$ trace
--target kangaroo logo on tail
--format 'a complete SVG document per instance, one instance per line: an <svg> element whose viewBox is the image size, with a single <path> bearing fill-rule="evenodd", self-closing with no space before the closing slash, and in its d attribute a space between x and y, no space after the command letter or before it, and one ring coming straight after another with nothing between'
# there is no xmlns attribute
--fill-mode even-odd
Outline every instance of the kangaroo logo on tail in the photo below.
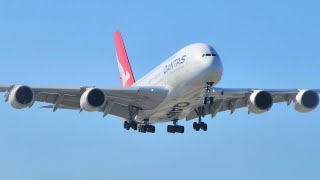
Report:
<svg viewBox="0 0 320 180"><path fill-rule="evenodd" d="M130 73L129 72L124 70L124 69L119 61L118 57L117 59L118 67L120 75L120 79L122 83L123 86L125 86L130 77Z"/></svg>
<svg viewBox="0 0 320 180"><path fill-rule="evenodd" d="M125 48L121 35L122 34L118 31L116 31L114 35L115 44L116 48L116 52L117 58L118 68L120 76L120 80L123 86L130 86L134 84L135 82L135 81L131 68L130 64Z"/></svg>

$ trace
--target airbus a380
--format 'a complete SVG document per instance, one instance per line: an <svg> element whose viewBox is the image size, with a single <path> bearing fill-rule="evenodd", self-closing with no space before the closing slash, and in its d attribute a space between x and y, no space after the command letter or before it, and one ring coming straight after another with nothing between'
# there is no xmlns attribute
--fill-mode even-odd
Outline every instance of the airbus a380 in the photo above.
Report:
<svg viewBox="0 0 320 180"><path fill-rule="evenodd" d="M178 124L179 120L192 120L197 118L198 122L193 122L193 129L197 131L201 130L207 131L207 124L202 122L202 118L207 115L211 115L213 119L218 112L229 111L232 113L239 108L247 108L249 113L260 114L269 111L274 103L284 102L289 105L293 102L298 112L309 112L315 109L319 104L319 89L308 90L304 89L266 89L252 88L244 89L220 88L216 87L222 77L223 71L222 63L218 54L214 48L208 44L200 43L192 44L183 48L169 58L142 78L136 81L134 77L120 32L116 31L114 36L118 66L122 87L104 87L94 86L70 87L48 86L8 85L0 85L0 92L6 92L5 99L11 106L17 109L29 108L33 106L35 102L43 102L49 104L40 108L48 108L54 111L61 109L74 110L92 112L101 112L105 118L108 114L117 116L124 120L124 128L127 130L133 129L143 133L155 133L155 123L173 123L167 126L167 133L184 133L184 127Z"/></svg>

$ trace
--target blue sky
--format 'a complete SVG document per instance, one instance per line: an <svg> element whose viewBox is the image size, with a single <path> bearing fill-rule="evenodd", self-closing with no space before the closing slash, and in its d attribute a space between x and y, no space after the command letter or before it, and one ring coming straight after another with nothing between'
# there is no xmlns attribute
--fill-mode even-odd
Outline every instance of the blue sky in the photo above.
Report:
<svg viewBox="0 0 320 180"><path fill-rule="evenodd" d="M224 76L219 86L224 87L293 88L320 88L319 71L320 33L320 14L318 1L232 1L228 0L218 1L201 0L184 2L160 1L109 1L31 0L27 1L0 0L0 84L77 85L101 85L120 86L113 42L113 31L121 29L136 78L142 77L146 73L182 47L195 42L205 42L213 45L220 54L224 67ZM182 135L166 134L166 124L157 125L157 134L142 134L132 131L126 132L122 127L122 120L112 116L102 119L102 114L60 110L54 113L50 111L36 108L21 111L15 110L5 103L0 102L0 179L28 180L43 179L194 179L267 179L320 179L320 153L320 133L319 110L306 114L297 113L292 106L288 107L284 104L275 105L270 113L259 115L247 115L246 110L237 110L232 117L228 112L219 114L215 119L205 118L209 127L207 132L194 132L191 126L193 122L180 122L186 129L186 133Z"/></svg>

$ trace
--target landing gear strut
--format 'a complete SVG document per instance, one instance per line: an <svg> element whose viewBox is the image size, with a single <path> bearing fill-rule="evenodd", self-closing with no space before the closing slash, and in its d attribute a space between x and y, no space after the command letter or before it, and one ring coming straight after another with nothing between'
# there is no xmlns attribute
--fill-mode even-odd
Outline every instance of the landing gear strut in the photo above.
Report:
<svg viewBox="0 0 320 180"><path fill-rule="evenodd" d="M133 117L138 113L139 109L135 107L131 106L128 106L129 118L129 120L128 121L124 121L124 126L123 124L124 129L129 130L130 130L131 127L133 130L137 130L138 128L138 126L136 122L135 122Z"/></svg>
<svg viewBox="0 0 320 180"><path fill-rule="evenodd" d="M207 131L207 127L208 128L206 123L202 122L203 111L204 111L203 107L200 107L194 111L197 113L198 117L198 122L194 122L193 125L193 129L197 131L199 131L201 128L203 131Z"/></svg>
<svg viewBox="0 0 320 180"><path fill-rule="evenodd" d="M173 123L175 125L168 125L167 128L167 132L170 133L179 133L183 134L184 132L184 126L178 125L177 126L177 121L179 120L174 120Z"/></svg>

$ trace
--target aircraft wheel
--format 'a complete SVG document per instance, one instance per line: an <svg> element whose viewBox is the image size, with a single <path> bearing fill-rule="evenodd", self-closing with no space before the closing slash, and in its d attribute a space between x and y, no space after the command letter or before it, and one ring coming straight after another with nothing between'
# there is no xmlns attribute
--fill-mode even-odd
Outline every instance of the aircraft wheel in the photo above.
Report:
<svg viewBox="0 0 320 180"><path fill-rule="evenodd" d="M168 125L167 128L167 132L170 133L170 125Z"/></svg>
<svg viewBox="0 0 320 180"><path fill-rule="evenodd" d="M130 126L133 130L137 130L138 126L136 122L132 122L131 121Z"/></svg>
<svg viewBox="0 0 320 180"><path fill-rule="evenodd" d="M129 130L130 129L130 125L126 120L124 123L124 129Z"/></svg>
<svg viewBox="0 0 320 180"><path fill-rule="evenodd" d="M167 132L170 133L175 133L175 127L171 125L168 125L167 128Z"/></svg>
<svg viewBox="0 0 320 180"><path fill-rule="evenodd" d="M198 125L198 123L197 122L193 122L193 129L196 130Z"/></svg>
<svg viewBox="0 0 320 180"><path fill-rule="evenodd" d="M155 126L152 126L151 131L151 133L155 133Z"/></svg>
<svg viewBox="0 0 320 180"><path fill-rule="evenodd" d="M200 128L204 131L207 131L207 124L203 123L205 124L200 125L203 126Z"/></svg>
<svg viewBox="0 0 320 180"><path fill-rule="evenodd" d="M148 125L146 126L147 132L152 133L156 132L155 131L155 126L151 125Z"/></svg>
<svg viewBox="0 0 320 180"><path fill-rule="evenodd" d="M176 127L175 126L171 126L171 133L176 133Z"/></svg>
<svg viewBox="0 0 320 180"><path fill-rule="evenodd" d="M147 126L143 125L142 128L142 132L145 133L147 132Z"/></svg>
<svg viewBox="0 0 320 180"><path fill-rule="evenodd" d="M198 123L195 129L197 131L201 130L200 129L200 125L199 127Z"/></svg>
<svg viewBox="0 0 320 180"><path fill-rule="evenodd" d="M184 132L184 126L177 126L177 129L179 133L183 134Z"/></svg>
<svg viewBox="0 0 320 180"><path fill-rule="evenodd" d="M139 128L139 132L144 133L148 132L147 131L147 129L145 125L140 125Z"/></svg>

